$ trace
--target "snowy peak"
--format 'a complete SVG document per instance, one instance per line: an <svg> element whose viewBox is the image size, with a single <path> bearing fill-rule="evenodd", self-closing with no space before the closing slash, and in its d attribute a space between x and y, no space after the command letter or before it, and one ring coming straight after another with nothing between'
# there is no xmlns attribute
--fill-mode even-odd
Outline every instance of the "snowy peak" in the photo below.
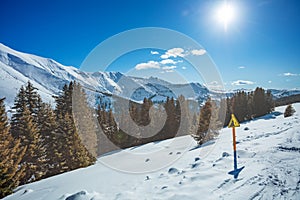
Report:
<svg viewBox="0 0 300 200"><path fill-rule="evenodd" d="M145 97L150 98L155 101L164 101L168 97L176 97L182 94L188 98L197 99L202 98L207 96L208 90L199 84L185 84L179 85L173 84L155 77L146 78L142 78L127 76L119 72L101 72L87 73L71 66L65 66L52 59L42 57L30 54L19 52L8 47L0 43L0 73L1 95L7 97L7 104L11 106L17 93L18 89L28 81L31 81L38 90L42 97L47 102L53 102L52 95L57 95L65 84L71 81L77 81L87 88L100 91L111 93L137 101L142 101ZM97 94L89 92L96 98Z"/></svg>
<svg viewBox="0 0 300 200"><path fill-rule="evenodd" d="M298 95L300 94L300 90L298 89L286 90L282 90L270 89L270 90L274 97L275 98L277 99L290 96L294 95Z"/></svg>
<svg viewBox="0 0 300 200"><path fill-rule="evenodd" d="M6 104L9 106L13 105L13 102L19 88L28 81L32 82L34 86L38 89L44 101L52 103L53 99L52 96L59 94L63 86L71 81L77 81L85 87L93 90L102 91L108 93L113 93L122 97L131 99L135 101L141 101L146 97L158 102L165 101L167 97L172 97L176 98L180 95L184 96L188 99L196 100L200 103L204 102L208 96L216 97L225 96L231 93L221 93L210 91L204 86L198 83L180 84L173 84L155 77L143 78L128 76L118 72L100 72L88 73L71 66L65 66L52 59L42 57L30 54L19 52L8 47L0 43L0 85L1 97L6 97ZM282 90L271 90L277 99L294 94L300 94L299 90L288 91ZM96 102L95 100L99 94L89 91L89 98L90 102Z"/></svg>

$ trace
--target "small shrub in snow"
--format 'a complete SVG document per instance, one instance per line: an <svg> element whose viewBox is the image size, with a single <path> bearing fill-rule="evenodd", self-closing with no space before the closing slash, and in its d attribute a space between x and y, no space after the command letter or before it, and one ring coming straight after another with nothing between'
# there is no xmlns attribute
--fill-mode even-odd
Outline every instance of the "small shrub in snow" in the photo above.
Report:
<svg viewBox="0 0 300 200"><path fill-rule="evenodd" d="M295 113L295 109L293 108L291 104L289 104L286 108L284 113L284 117L288 117L293 115Z"/></svg>

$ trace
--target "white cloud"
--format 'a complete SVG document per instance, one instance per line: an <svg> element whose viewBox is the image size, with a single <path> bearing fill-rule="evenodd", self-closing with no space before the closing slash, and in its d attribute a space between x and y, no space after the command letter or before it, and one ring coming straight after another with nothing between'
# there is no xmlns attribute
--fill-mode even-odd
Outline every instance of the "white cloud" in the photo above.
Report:
<svg viewBox="0 0 300 200"><path fill-rule="evenodd" d="M176 58L177 57L184 57L188 55L192 55L199 56L203 55L207 52L206 51L205 49L194 49L190 51L186 51L182 48L173 48L168 50L164 53L166 54L161 55L162 60L163 59L167 59L172 57Z"/></svg>
<svg viewBox="0 0 300 200"><path fill-rule="evenodd" d="M172 70L178 67L174 66L165 66L161 68L164 70Z"/></svg>
<svg viewBox="0 0 300 200"><path fill-rule="evenodd" d="M192 56L193 55L200 56L205 54L206 52L206 50L202 49L195 49L191 51Z"/></svg>
<svg viewBox="0 0 300 200"><path fill-rule="evenodd" d="M237 68L241 69L245 69L247 67L244 66L240 66Z"/></svg>
<svg viewBox="0 0 300 200"><path fill-rule="evenodd" d="M137 70L152 69L160 69L160 67L159 62L153 61L149 61L146 63L140 63L135 66L136 71Z"/></svg>
<svg viewBox="0 0 300 200"><path fill-rule="evenodd" d="M171 73L175 71L171 69L172 70L165 70L166 73Z"/></svg>
<svg viewBox="0 0 300 200"><path fill-rule="evenodd" d="M184 49L180 48L171 48L173 49L169 49L165 54L161 55L162 60L163 59L167 59L173 57L183 57L185 56L184 51Z"/></svg>
<svg viewBox="0 0 300 200"><path fill-rule="evenodd" d="M223 84L221 84L217 81L213 81L209 83L206 85L210 90L223 90L224 89L222 85Z"/></svg>
<svg viewBox="0 0 300 200"><path fill-rule="evenodd" d="M165 59L160 62L160 63L165 65L166 64L176 64L177 62L171 59Z"/></svg>
<svg viewBox="0 0 300 200"><path fill-rule="evenodd" d="M288 73L283 73L283 76L298 76L298 74L293 74L295 73L286 72Z"/></svg>
<svg viewBox="0 0 300 200"><path fill-rule="evenodd" d="M270 81L269 79L268 83L272 83L271 79Z"/></svg>
<svg viewBox="0 0 300 200"><path fill-rule="evenodd" d="M247 85L253 85L254 83L255 82L244 80L238 80L231 83L231 84L236 86Z"/></svg>
<svg viewBox="0 0 300 200"><path fill-rule="evenodd" d="M152 56L153 55L156 55L160 53L156 51L151 51Z"/></svg>
<svg viewBox="0 0 300 200"><path fill-rule="evenodd" d="M181 68L184 70L188 69L184 66Z"/></svg>
<svg viewBox="0 0 300 200"><path fill-rule="evenodd" d="M213 86L219 85L217 81L213 81L208 84L210 85L215 85Z"/></svg>

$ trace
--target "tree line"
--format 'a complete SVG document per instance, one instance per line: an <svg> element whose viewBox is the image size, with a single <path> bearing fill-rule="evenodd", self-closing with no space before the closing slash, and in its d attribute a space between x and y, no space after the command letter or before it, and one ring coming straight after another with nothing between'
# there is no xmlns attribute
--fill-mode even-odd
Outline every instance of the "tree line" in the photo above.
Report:
<svg viewBox="0 0 300 200"><path fill-rule="evenodd" d="M231 114L235 115L239 122L243 122L249 120L265 115L273 111L275 106L272 95L270 91L266 91L262 88L257 87L254 91L248 92L243 91L239 91L233 95L233 96L221 99L220 102L214 101L209 98L201 109L200 112L199 121L197 131L195 135L192 135L199 144L202 144L214 138L218 134L218 130L225 126L229 124L231 118Z"/></svg>
<svg viewBox="0 0 300 200"><path fill-rule="evenodd" d="M191 134L191 133L196 131L197 121L197 116L195 112L196 102L187 100L181 95L176 99L167 97L165 102L154 104L150 99L144 98L143 102L141 103L130 101L128 107L128 100L116 97L113 108L107 107L106 104L98 105L97 111L97 119L105 136L115 145L115 148L125 148L139 145L155 141L163 140L179 136ZM98 152L104 153L115 149L108 149L103 147L104 145L102 140L98 136L99 148ZM159 130L158 127L162 127Z"/></svg>

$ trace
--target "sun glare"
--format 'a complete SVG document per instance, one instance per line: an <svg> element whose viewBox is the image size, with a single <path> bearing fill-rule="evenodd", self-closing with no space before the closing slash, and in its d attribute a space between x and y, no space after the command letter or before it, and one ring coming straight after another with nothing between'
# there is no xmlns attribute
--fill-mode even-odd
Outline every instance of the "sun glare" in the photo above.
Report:
<svg viewBox="0 0 300 200"><path fill-rule="evenodd" d="M235 11L232 5L231 5L226 2L225 2L217 9L216 16L217 20L224 26L224 30L227 31L228 26L234 19L235 15Z"/></svg>

